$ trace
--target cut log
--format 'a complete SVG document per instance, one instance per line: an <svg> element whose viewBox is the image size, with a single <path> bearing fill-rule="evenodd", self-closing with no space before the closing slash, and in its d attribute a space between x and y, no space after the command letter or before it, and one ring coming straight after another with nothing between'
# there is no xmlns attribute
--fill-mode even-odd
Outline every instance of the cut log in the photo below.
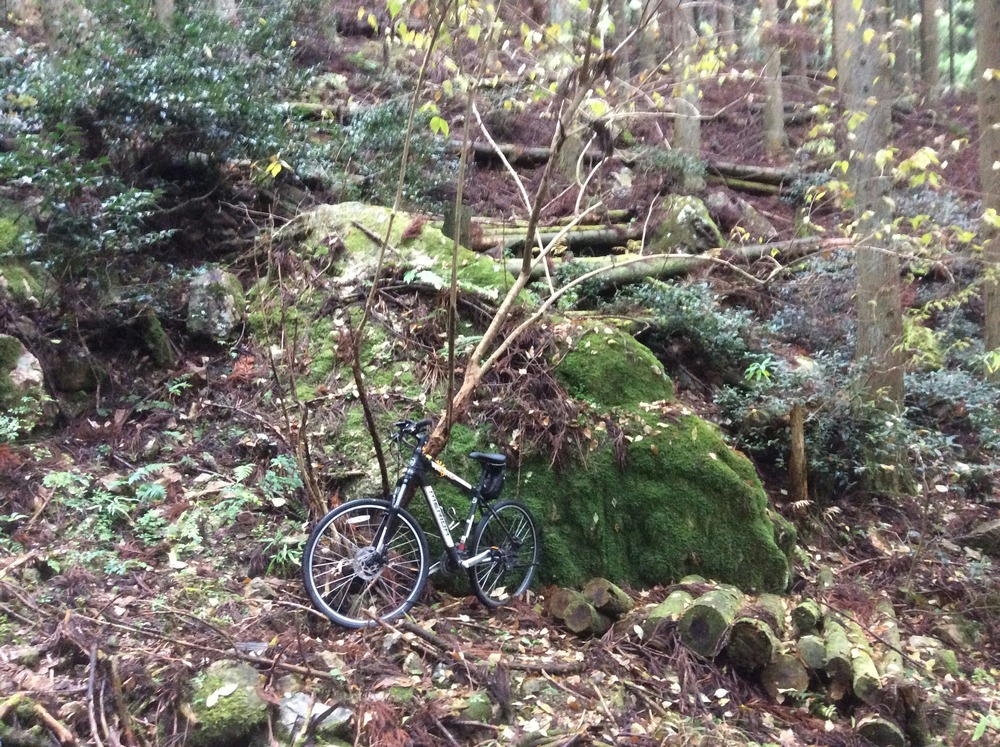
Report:
<svg viewBox="0 0 1000 747"><path fill-rule="evenodd" d="M780 645L779 641L770 625L762 620L749 617L742 617L735 620L730 631L729 638L726 648L726 655L732 666L747 672L755 672L771 664Z"/></svg>
<svg viewBox="0 0 1000 747"><path fill-rule="evenodd" d="M799 657L808 669L815 671L825 670L826 664L826 649L824 639L818 635L812 634L800 637L796 642L796 647Z"/></svg>
<svg viewBox="0 0 1000 747"><path fill-rule="evenodd" d="M849 620L845 629L851 646L852 677L851 682L855 696L869 705L875 705L881 700L882 683L878 670L875 664L867 637L859 625Z"/></svg>
<svg viewBox="0 0 1000 747"><path fill-rule="evenodd" d="M780 185L784 182L789 182L800 176L801 172L796 168L767 167L751 164L744 164L721 160L709 160L708 165L709 173L716 173L722 176L749 180L774 185Z"/></svg>
<svg viewBox="0 0 1000 747"><path fill-rule="evenodd" d="M727 633L743 603L744 596L738 589L728 586L720 586L699 597L681 616L678 627L681 640L684 645L697 654L706 658L712 658L721 650Z"/></svg>
<svg viewBox="0 0 1000 747"><path fill-rule="evenodd" d="M906 739L901 728L888 719L880 716L870 715L863 718L857 722L856 730L857 734L878 747L906 747Z"/></svg>
<svg viewBox="0 0 1000 747"><path fill-rule="evenodd" d="M754 672L771 663L779 648L779 641L784 631L784 623L785 609L783 600L775 594L765 594L756 598L746 600L731 628L726 651L728 659L735 666L746 671Z"/></svg>
<svg viewBox="0 0 1000 747"><path fill-rule="evenodd" d="M809 684L809 675L804 666L795 655L787 654L778 654L773 662L762 670L760 677L762 685L769 696L779 704L789 695L799 696L807 691Z"/></svg>
<svg viewBox="0 0 1000 747"><path fill-rule="evenodd" d="M777 195L781 193L782 188L778 185L726 176L709 176L706 182L711 183L720 184L731 189L754 194Z"/></svg>
<svg viewBox="0 0 1000 747"><path fill-rule="evenodd" d="M613 619L617 619L634 608L635 604L631 597L618 586L603 578L594 578L587 582L583 589L583 595L597 610Z"/></svg>
<svg viewBox="0 0 1000 747"><path fill-rule="evenodd" d="M565 626L571 631L581 636L601 636L610 629L612 622L608 617L598 612L582 595L581 598L570 602L565 609L563 619Z"/></svg>
<svg viewBox="0 0 1000 747"><path fill-rule="evenodd" d="M572 589L562 588L557 588L548 597L546 601L546 607L550 615L561 620L565 618L567 608L571 603L579 601L586 601L581 593Z"/></svg>
<svg viewBox="0 0 1000 747"><path fill-rule="evenodd" d="M825 641L825 672L831 681L830 694L834 700L840 700L850 689L853 671L851 655L851 646L844 627L834 620L827 618L824 625Z"/></svg>
<svg viewBox="0 0 1000 747"><path fill-rule="evenodd" d="M879 614L878 632L887 645L880 648L880 655L877 662L882 678L902 679L904 673L903 660L901 649L901 640L896 613L891 603L887 598L883 597L876 603L876 609Z"/></svg>
<svg viewBox="0 0 1000 747"><path fill-rule="evenodd" d="M822 622L823 615L819 605L813 600L806 600L796 605L791 614L792 623L798 636L807 635L817 632Z"/></svg>
<svg viewBox="0 0 1000 747"><path fill-rule="evenodd" d="M677 621L688 607L692 604L694 597L687 590L677 589L669 594L665 600L652 609L643 625L644 638L648 638L654 635L658 628L665 624Z"/></svg>

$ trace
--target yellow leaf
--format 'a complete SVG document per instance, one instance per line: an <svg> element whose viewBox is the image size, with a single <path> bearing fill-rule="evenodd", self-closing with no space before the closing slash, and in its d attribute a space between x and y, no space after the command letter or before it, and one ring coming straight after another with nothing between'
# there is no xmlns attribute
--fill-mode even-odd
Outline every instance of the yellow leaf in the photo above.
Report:
<svg viewBox="0 0 1000 747"><path fill-rule="evenodd" d="M863 33L863 41L865 45L870 44L875 37L876 33L874 29L870 28L866 28Z"/></svg>

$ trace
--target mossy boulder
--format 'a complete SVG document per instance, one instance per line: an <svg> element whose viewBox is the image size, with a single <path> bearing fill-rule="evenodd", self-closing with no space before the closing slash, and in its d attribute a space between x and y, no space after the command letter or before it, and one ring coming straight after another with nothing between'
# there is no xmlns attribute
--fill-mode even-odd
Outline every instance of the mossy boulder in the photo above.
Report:
<svg viewBox="0 0 1000 747"><path fill-rule="evenodd" d="M194 747L224 747L228 745L246 744L252 735L266 725L268 716L268 704L259 691L260 678L256 670L247 663L220 659L195 678L193 695L186 711L191 722L190 743Z"/></svg>
<svg viewBox="0 0 1000 747"><path fill-rule="evenodd" d="M767 514L767 498L750 461L727 446L714 426L674 405L663 403L647 412L618 416L626 442L622 469L611 438L595 439L591 453L562 472L553 472L544 456L527 459L521 465L520 495L540 519L544 554L540 570L541 580L572 587L598 574L615 582L644 586L675 581L689 573L697 573L752 591L783 591L789 582L789 559L776 542L776 526Z"/></svg>
<svg viewBox="0 0 1000 747"><path fill-rule="evenodd" d="M216 267L207 269L193 278L189 287L187 318L187 330L193 335L209 337L219 342L223 342L230 338L242 323L245 317L246 301L242 286L237 278L231 273Z"/></svg>
<svg viewBox="0 0 1000 747"><path fill-rule="evenodd" d="M363 282L370 278L377 264L381 243L384 239L392 211L388 208L357 202L318 206L301 218L306 231L305 252L317 258L335 253L337 258L331 272L340 276L341 282ZM386 266L405 269L405 279L439 288L449 286L454 242L419 216L398 212L395 217L385 256ZM460 289L497 301L513 282L513 278L505 269L488 258L460 246L458 252L458 266L457 275Z"/></svg>
<svg viewBox="0 0 1000 747"><path fill-rule="evenodd" d="M599 322L591 325L561 325L562 345L566 350L556 368L556 377L571 395L603 407L633 406L643 401L667 400L673 398L673 387L661 364L652 352L628 333L612 323Z"/></svg>
<svg viewBox="0 0 1000 747"><path fill-rule="evenodd" d="M718 227L712 219L704 202L696 197L685 195L670 195L662 202L663 216L658 229L654 234L651 244L651 250L655 253L683 253L698 254L724 245L724 239Z"/></svg>

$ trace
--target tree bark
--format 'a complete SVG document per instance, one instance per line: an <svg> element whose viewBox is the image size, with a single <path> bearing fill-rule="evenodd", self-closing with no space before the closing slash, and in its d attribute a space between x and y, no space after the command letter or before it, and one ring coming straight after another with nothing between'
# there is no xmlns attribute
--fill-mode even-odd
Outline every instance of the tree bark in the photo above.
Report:
<svg viewBox="0 0 1000 747"><path fill-rule="evenodd" d="M789 476L790 497L793 502L804 502L808 500L808 482L804 427L804 409L801 403L797 403L792 406L789 417L790 437Z"/></svg>
<svg viewBox="0 0 1000 747"><path fill-rule="evenodd" d="M834 65L837 71L836 84L842 98L851 85L850 79L851 75L853 51L852 47L853 37L851 26L856 15L852 6L853 0L832 0L832 36Z"/></svg>
<svg viewBox="0 0 1000 747"><path fill-rule="evenodd" d="M677 621L694 601L692 594L684 589L677 589L669 594L667 598L653 609L647 617L643 625L643 633L646 638L653 636L662 625Z"/></svg>
<svg viewBox="0 0 1000 747"><path fill-rule="evenodd" d="M737 40L735 18L735 10L733 0L720 0L718 12L719 23L718 36L720 47L726 51L731 53L736 51Z"/></svg>
<svg viewBox="0 0 1000 747"><path fill-rule="evenodd" d="M1000 211L1000 170L994 167L1000 159L1000 49L1000 6L993 0L976 0L977 83L980 137L979 168L984 210ZM987 226L988 236L983 252L984 343L986 351L1000 351L1000 232ZM1000 370L993 374L993 379L1000 379Z"/></svg>
<svg viewBox="0 0 1000 747"><path fill-rule="evenodd" d="M854 196L859 240L856 257L857 277L857 339L855 357L861 367L865 387L873 401L886 402L895 407L902 405L903 388L902 313L898 256L889 250L892 214L888 195L891 183L877 159L878 154L889 146L891 121L890 73L887 50L883 45L889 30L885 8L879 5L879 0L861 0L848 6L853 24L849 34L853 44L848 85L843 89L851 150L848 174Z"/></svg>
<svg viewBox="0 0 1000 747"><path fill-rule="evenodd" d="M937 13L939 6L939 0L920 0L921 21L920 26L920 44L921 76L924 87L929 90L935 88L939 81L940 43L938 31L938 22Z"/></svg>
<svg viewBox="0 0 1000 747"><path fill-rule="evenodd" d="M618 586L603 578L594 578L587 582L583 589L583 595L594 607L597 611L613 619L617 619L634 608L635 604L631 597Z"/></svg>
<svg viewBox="0 0 1000 747"><path fill-rule="evenodd" d="M801 695L807 691L809 683L809 675L804 666L795 655L788 654L779 654L774 661L761 672L761 682L765 690L773 700L780 703L789 695Z"/></svg>
<svg viewBox="0 0 1000 747"><path fill-rule="evenodd" d="M169 28L172 23L175 11L175 0L154 0L154 12L158 22L163 26Z"/></svg>
<svg viewBox="0 0 1000 747"><path fill-rule="evenodd" d="M700 109L700 89L695 68L698 36L694 26L693 10L689 4L685 4L678 0L667 0L668 15L674 49L673 69L679 77L674 89L675 106L677 114L674 120L673 147L694 158L700 158L701 142Z"/></svg>
<svg viewBox="0 0 1000 747"><path fill-rule="evenodd" d="M765 93L765 100L763 112L763 127L765 151L771 156L776 156L783 152L788 144L784 127L784 104L782 86L781 48L777 40L776 29L778 22L778 11L777 0L763 0L763 31L762 36L765 61L763 70Z"/></svg>
<svg viewBox="0 0 1000 747"><path fill-rule="evenodd" d="M893 20L900 21L893 28L891 47L893 53L891 66L893 77L893 86L897 94L913 90L913 75L915 67L914 34L909 23L911 16L911 0L893 0Z"/></svg>

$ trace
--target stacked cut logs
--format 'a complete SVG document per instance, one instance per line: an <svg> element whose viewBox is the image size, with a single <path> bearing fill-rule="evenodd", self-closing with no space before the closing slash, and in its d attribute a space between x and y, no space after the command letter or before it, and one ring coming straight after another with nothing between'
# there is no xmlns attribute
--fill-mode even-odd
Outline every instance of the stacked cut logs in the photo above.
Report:
<svg viewBox="0 0 1000 747"><path fill-rule="evenodd" d="M582 637L601 636L609 630L614 622L634 608L634 602L629 595L616 585L602 578L594 578L587 582L581 591L562 588L557 589L547 596L547 606L549 614L562 622L567 629Z"/></svg>
<svg viewBox="0 0 1000 747"><path fill-rule="evenodd" d="M672 631L684 646L706 660L720 656L743 676L756 680L776 702L817 693L854 713L857 733L879 747L904 747L910 743L918 747L929 742L923 704L916 683L906 679L897 621L888 599L878 600L872 616L860 623L853 614L843 614L809 599L794 604L776 595L747 596L733 586L712 584L694 576L678 584L658 606L635 611L624 624L629 631L641 627L643 640L652 645L666 640L665 631ZM548 611L573 632L583 636L603 635L616 620L633 608L632 600L618 587L603 579L593 579L580 591L559 589L549 595Z"/></svg>

